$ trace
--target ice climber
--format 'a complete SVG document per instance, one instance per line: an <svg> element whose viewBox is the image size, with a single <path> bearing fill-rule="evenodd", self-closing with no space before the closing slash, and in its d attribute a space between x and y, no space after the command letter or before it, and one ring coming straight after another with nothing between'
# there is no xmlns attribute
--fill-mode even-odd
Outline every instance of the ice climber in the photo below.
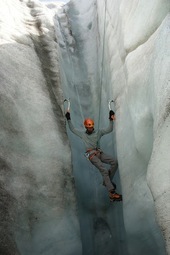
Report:
<svg viewBox="0 0 170 255"><path fill-rule="evenodd" d="M68 122L69 129L76 135L81 138L84 142L86 150L86 155L92 164L97 168L98 168L103 178L103 185L105 185L109 193L109 197L111 201L121 201L123 196L117 193L116 192L116 185L111 180L113 177L117 169L118 165L116 160L115 160L111 157L107 155L101 150L99 145L100 139L102 136L112 132L113 128L113 120L115 120L115 113L111 110L110 109L109 116L110 122L108 128L99 130L95 130L94 127L94 122L92 119L88 118L84 120L84 125L86 129L86 131L82 131L75 129L71 121L70 113L68 110L65 115L65 116ZM105 168L103 163L108 164L112 167L108 170Z"/></svg>

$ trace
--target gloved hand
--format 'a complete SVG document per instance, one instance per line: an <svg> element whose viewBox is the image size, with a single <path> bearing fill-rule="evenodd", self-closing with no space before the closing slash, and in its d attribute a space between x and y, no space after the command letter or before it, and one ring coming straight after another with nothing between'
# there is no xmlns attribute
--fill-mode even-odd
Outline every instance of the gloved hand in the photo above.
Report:
<svg viewBox="0 0 170 255"><path fill-rule="evenodd" d="M68 119L66 120L70 120L71 119L70 114L70 112L66 112L65 117Z"/></svg>
<svg viewBox="0 0 170 255"><path fill-rule="evenodd" d="M111 121L112 119L113 121L112 116L115 115L115 114L113 110L110 110L109 114L109 118Z"/></svg>

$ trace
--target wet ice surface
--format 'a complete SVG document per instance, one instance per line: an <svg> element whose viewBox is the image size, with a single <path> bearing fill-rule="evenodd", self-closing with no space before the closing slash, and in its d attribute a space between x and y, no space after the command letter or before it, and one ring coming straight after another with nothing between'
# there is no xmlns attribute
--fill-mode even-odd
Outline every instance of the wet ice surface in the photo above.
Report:
<svg viewBox="0 0 170 255"><path fill-rule="evenodd" d="M168 84L169 69L168 50L169 38L168 33L169 19L167 15L169 8L169 3L160 1L150 4L140 2L137 9L132 1L125 3L107 1L107 8L105 13L105 1L97 1L97 7L98 13L96 13L96 3L91 1L72 1L69 5L68 15L75 44L73 47L67 44L67 53L63 49L61 64L64 71L63 80L65 96L71 98L72 102L71 114L74 125L79 129L83 129L82 123L84 118L89 116L95 119L96 128L107 125L108 118L107 101L111 96L115 101L116 120L115 129L112 135L103 138L102 145L105 150L118 157L121 183L124 198L123 211L127 241L127 250L124 238L119 237L124 233L123 223L119 217L120 222L114 223L113 217L109 224L105 216L111 212L117 221L118 208L110 208L107 202L107 195L101 185L101 178L94 168L78 153L84 149L80 139L69 133L72 147L74 172L80 201L81 214L80 215L81 229L83 236L84 251L91 254L98 248L97 243L102 244L100 230L95 236L93 223L100 217L107 222L112 233L118 233L113 238L114 248L112 253L123 254L119 249L120 239L124 244L125 254L165 254L165 246L159 227L165 226L169 220L167 213L169 206L160 214L159 209L163 201L169 204L167 196L162 201L156 198L160 189L169 192L168 156L163 157L154 151L159 151L154 144L164 125L163 115L167 115L169 88ZM159 179L155 167L156 154L164 168L164 185L160 185ZM164 231L166 237L168 250L168 242L169 230ZM169 139L166 135L165 149L169 145ZM94 243L96 248L89 249L88 241L93 247ZM95 220L91 220L91 211L95 211L92 216ZM149 24L147 22L147 16L151 16ZM99 23L99 30L97 30L96 19ZM161 97L158 91L164 91ZM86 199L89 191L90 199ZM166 64L162 67L161 61ZM106 212L103 216L103 207ZM147 5L147 11L143 12ZM84 227L88 224L88 230ZM93 235L95 242L91 240ZM169 129L168 123L166 133ZM89 233L89 226L92 231ZM154 202L155 198L159 202ZM90 237L91 242L86 237ZM104 248L106 246L103 240ZM66 54L68 57L66 62Z"/></svg>

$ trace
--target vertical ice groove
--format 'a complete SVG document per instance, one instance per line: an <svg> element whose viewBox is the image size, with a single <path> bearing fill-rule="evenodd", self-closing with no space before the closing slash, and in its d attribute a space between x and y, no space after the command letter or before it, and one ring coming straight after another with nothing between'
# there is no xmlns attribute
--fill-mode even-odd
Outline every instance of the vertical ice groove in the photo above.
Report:
<svg viewBox="0 0 170 255"><path fill-rule="evenodd" d="M154 161L155 157L155 140L168 115L168 97L169 93L168 84L168 73L169 63L167 46L169 41L168 32L169 21L168 14L170 6L169 1L153 1L147 2L137 1L97 1L97 22L96 31L92 30L97 40L97 47L96 56L90 57L93 40L90 36L91 31L87 30L94 27L89 15L88 22L85 22L85 16L87 19L89 9L92 5L92 1L70 1L68 13L71 21L73 33L76 43L76 49L72 57L77 60L73 65L79 77L83 77L84 82L88 73L96 68L92 66L95 58L97 61L97 73L99 78L103 71L103 81L102 96L100 99L100 79L96 80L95 84L91 83L91 87L96 86L98 92L96 92L98 105L100 105L101 121L102 125L106 122L105 115L106 111L105 107L107 99L111 96L115 101L116 119L116 139L113 139L116 147L119 164L120 175L124 199L123 210L128 250L129 254L165 254L165 244L162 236L162 232L167 244L167 251L169 246L168 242L169 230L165 227L168 221L167 209L160 215L161 221L159 219L159 205L160 198L155 203L153 198L156 196L154 186L158 180L152 177L149 173L156 170L150 168ZM100 206L100 201L96 200L100 192L96 186L99 182L97 177L88 170L89 166L81 161L80 156L77 158L75 154L82 146L76 138L69 134L71 140L73 155L73 162L75 177L77 181L79 195L85 207L91 208L91 198L89 203L83 199L85 192L83 188L84 182L91 175L95 178L91 180L90 188L93 192L95 206ZM92 110L96 113L97 106L92 104L91 89L89 93L84 93L86 84L79 86L83 82L76 77L75 82L79 92L79 101L74 97L75 104L72 109L72 115L75 125L82 128L81 120L79 109L87 110L82 107L85 97ZM88 223L88 226L93 230L90 216L82 214ZM87 74L81 70L82 63L90 66L92 68L87 68ZM88 234L84 229L84 224L81 222L81 231L84 238ZM79 169L82 169L83 182L81 183ZM65 83L65 92L72 89ZM163 190L169 192L168 183ZM86 242L83 240L83 246L85 250ZM165 176L167 176L166 163L165 166ZM102 59L105 67L101 68ZM107 139L103 139L103 144L106 144ZM69 77L69 73L65 72L66 77ZM63 70L66 64L63 60ZM76 90L73 85L73 95ZM159 63L162 68L158 71ZM164 95L159 96L161 90ZM95 234L90 232L90 237ZM77 67L77 61L79 64L79 70ZM83 171L84 168L86 171L86 175ZM105 14L105 4L106 6L106 15Z"/></svg>
<svg viewBox="0 0 170 255"><path fill-rule="evenodd" d="M62 74L61 79L63 86L64 94L68 95L71 99L71 119L77 129L84 129L82 120L86 117L94 118L95 122L95 128L98 128L99 113L101 114L100 127L106 127L108 124L108 99L110 99L110 89L107 88L108 84L104 80L107 76L105 67L102 67L103 75L101 85L101 62L105 62L107 58L107 46L106 38L102 37L100 42L98 36L97 11L97 6L95 1L71 1L68 6L64 9L63 14L59 14L58 32L60 35L60 69ZM128 254L126 247L125 234L123 222L122 208L121 205L113 206L109 203L108 195L106 189L102 184L102 180L98 170L93 167L86 159L83 154L85 149L80 139L72 135L68 130L72 151L72 159L75 179L76 191L78 195L78 205L83 254L95 255L106 254ZM103 147L114 156L114 151L112 141L114 140L112 134L102 141ZM74 51L70 50L70 46L67 41L68 35L63 27L68 22L75 42ZM101 19L102 29L105 29L105 22ZM71 73L74 72L74 81ZM121 186L118 184L119 190ZM118 175L117 182L119 183ZM101 56L103 54L103 61ZM121 247L119 244L121 241Z"/></svg>

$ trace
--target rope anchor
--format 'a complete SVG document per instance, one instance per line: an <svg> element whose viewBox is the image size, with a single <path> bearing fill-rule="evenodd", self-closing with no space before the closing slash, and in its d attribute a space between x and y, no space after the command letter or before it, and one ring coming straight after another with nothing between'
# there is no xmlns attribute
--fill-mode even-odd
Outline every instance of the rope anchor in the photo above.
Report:
<svg viewBox="0 0 170 255"><path fill-rule="evenodd" d="M64 103L67 102L67 112L70 112L70 98L66 99L64 99Z"/></svg>
<svg viewBox="0 0 170 255"><path fill-rule="evenodd" d="M109 100L108 106L109 110L112 110L111 105L113 102L114 104L114 100Z"/></svg>

